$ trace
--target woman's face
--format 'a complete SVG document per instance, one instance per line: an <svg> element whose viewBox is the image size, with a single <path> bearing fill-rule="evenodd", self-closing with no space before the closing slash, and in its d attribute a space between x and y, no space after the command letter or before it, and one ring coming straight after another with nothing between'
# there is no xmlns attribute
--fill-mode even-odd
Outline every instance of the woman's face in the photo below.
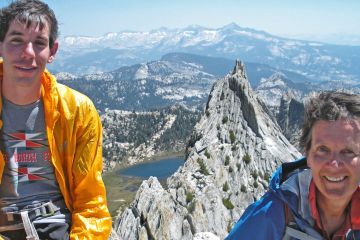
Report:
<svg viewBox="0 0 360 240"><path fill-rule="evenodd" d="M314 182L322 197L326 200L350 200L353 194L359 186L360 180L360 123L356 120L344 120L328 121L320 120L313 125L312 132L312 137L311 146L307 153L307 159L308 165L311 169Z"/></svg>

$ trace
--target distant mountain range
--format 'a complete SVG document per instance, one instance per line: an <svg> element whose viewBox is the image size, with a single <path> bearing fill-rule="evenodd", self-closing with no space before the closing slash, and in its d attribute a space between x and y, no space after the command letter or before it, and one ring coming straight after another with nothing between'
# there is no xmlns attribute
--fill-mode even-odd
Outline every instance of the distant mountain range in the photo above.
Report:
<svg viewBox="0 0 360 240"><path fill-rule="evenodd" d="M58 80L88 95L94 102L98 109L103 110L106 108L113 109L121 109L141 111L154 109L180 103L190 106L200 106L204 104L210 91L211 87L215 81L229 73L235 61L229 59L209 57L183 53L172 53L164 56L159 60L146 63L122 67L116 70L110 72L84 75L80 77L70 77L66 74L61 73L57 74ZM256 87L264 79L280 71L264 64L247 63L247 73L252 81L252 85ZM288 71L283 71L284 74L296 82L306 82L310 85L310 80L301 75Z"/></svg>
<svg viewBox="0 0 360 240"><path fill-rule="evenodd" d="M241 27L233 23L217 29L206 28L199 26L191 26L180 29L172 29L162 28L145 32L126 31L115 33L110 33L100 37L82 37L78 36L66 37L60 40L60 49L57 60L48 68L62 72L67 72L77 75L111 71L120 67L134 64L147 62L158 59L170 52L182 52L200 55L226 58L234 60L238 58L246 62L251 62L269 65L274 68L284 69L301 74L312 81L335 80L360 81L360 46L349 46L335 45L282 38L263 32Z"/></svg>
<svg viewBox="0 0 360 240"><path fill-rule="evenodd" d="M164 55L160 60L126 66L110 72L84 75L80 77L72 76L62 73L56 75L59 81L84 93L92 99L99 110L103 112L106 108L115 109L142 111L147 111L180 103L187 106L202 107L205 103L214 82L229 73L235 61L230 59L211 57L182 53L172 53ZM268 65L246 62L246 74L255 92L268 106L277 108L280 104L280 100L283 94L291 92L299 99L310 91L324 89L351 89L356 92L360 92L358 84L351 83L347 81L324 81L320 83L315 82L297 73L272 67Z"/></svg>

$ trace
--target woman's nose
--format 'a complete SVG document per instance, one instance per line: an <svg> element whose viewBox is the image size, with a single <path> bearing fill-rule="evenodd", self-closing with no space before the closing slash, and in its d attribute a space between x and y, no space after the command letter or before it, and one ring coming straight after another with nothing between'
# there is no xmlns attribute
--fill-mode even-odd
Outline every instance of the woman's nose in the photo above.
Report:
<svg viewBox="0 0 360 240"><path fill-rule="evenodd" d="M340 154L339 154L335 152L334 151L331 155L330 161L329 164L335 167L339 167L340 163L341 165L342 160Z"/></svg>

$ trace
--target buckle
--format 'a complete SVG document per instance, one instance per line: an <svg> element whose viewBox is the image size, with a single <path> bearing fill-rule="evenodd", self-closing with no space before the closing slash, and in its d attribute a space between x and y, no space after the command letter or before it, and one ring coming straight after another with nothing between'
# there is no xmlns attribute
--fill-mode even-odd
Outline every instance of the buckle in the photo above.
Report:
<svg viewBox="0 0 360 240"><path fill-rule="evenodd" d="M53 202L49 202L45 204L44 204L40 207L41 215L44 217L48 217L54 215L55 211L54 207L52 203Z"/></svg>

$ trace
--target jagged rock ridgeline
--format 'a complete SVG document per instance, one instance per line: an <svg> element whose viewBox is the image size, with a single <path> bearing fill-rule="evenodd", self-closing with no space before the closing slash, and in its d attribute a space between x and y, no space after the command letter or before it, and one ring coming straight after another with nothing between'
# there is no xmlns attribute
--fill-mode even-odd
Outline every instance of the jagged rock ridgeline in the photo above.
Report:
<svg viewBox="0 0 360 240"><path fill-rule="evenodd" d="M294 148L282 134L279 127L268 114L266 108L255 97L247 79L245 68L241 62L237 61L233 72L214 84L207 103L205 114L196 125L187 149L187 158L185 164L173 175L167 179L167 189L163 188L156 178L151 178L143 183L137 193L134 201L116 220L114 228L121 239L193 239L197 233L210 232L223 239L247 206L261 196L267 188L270 175L280 163L292 160L300 156L299 152Z"/></svg>

